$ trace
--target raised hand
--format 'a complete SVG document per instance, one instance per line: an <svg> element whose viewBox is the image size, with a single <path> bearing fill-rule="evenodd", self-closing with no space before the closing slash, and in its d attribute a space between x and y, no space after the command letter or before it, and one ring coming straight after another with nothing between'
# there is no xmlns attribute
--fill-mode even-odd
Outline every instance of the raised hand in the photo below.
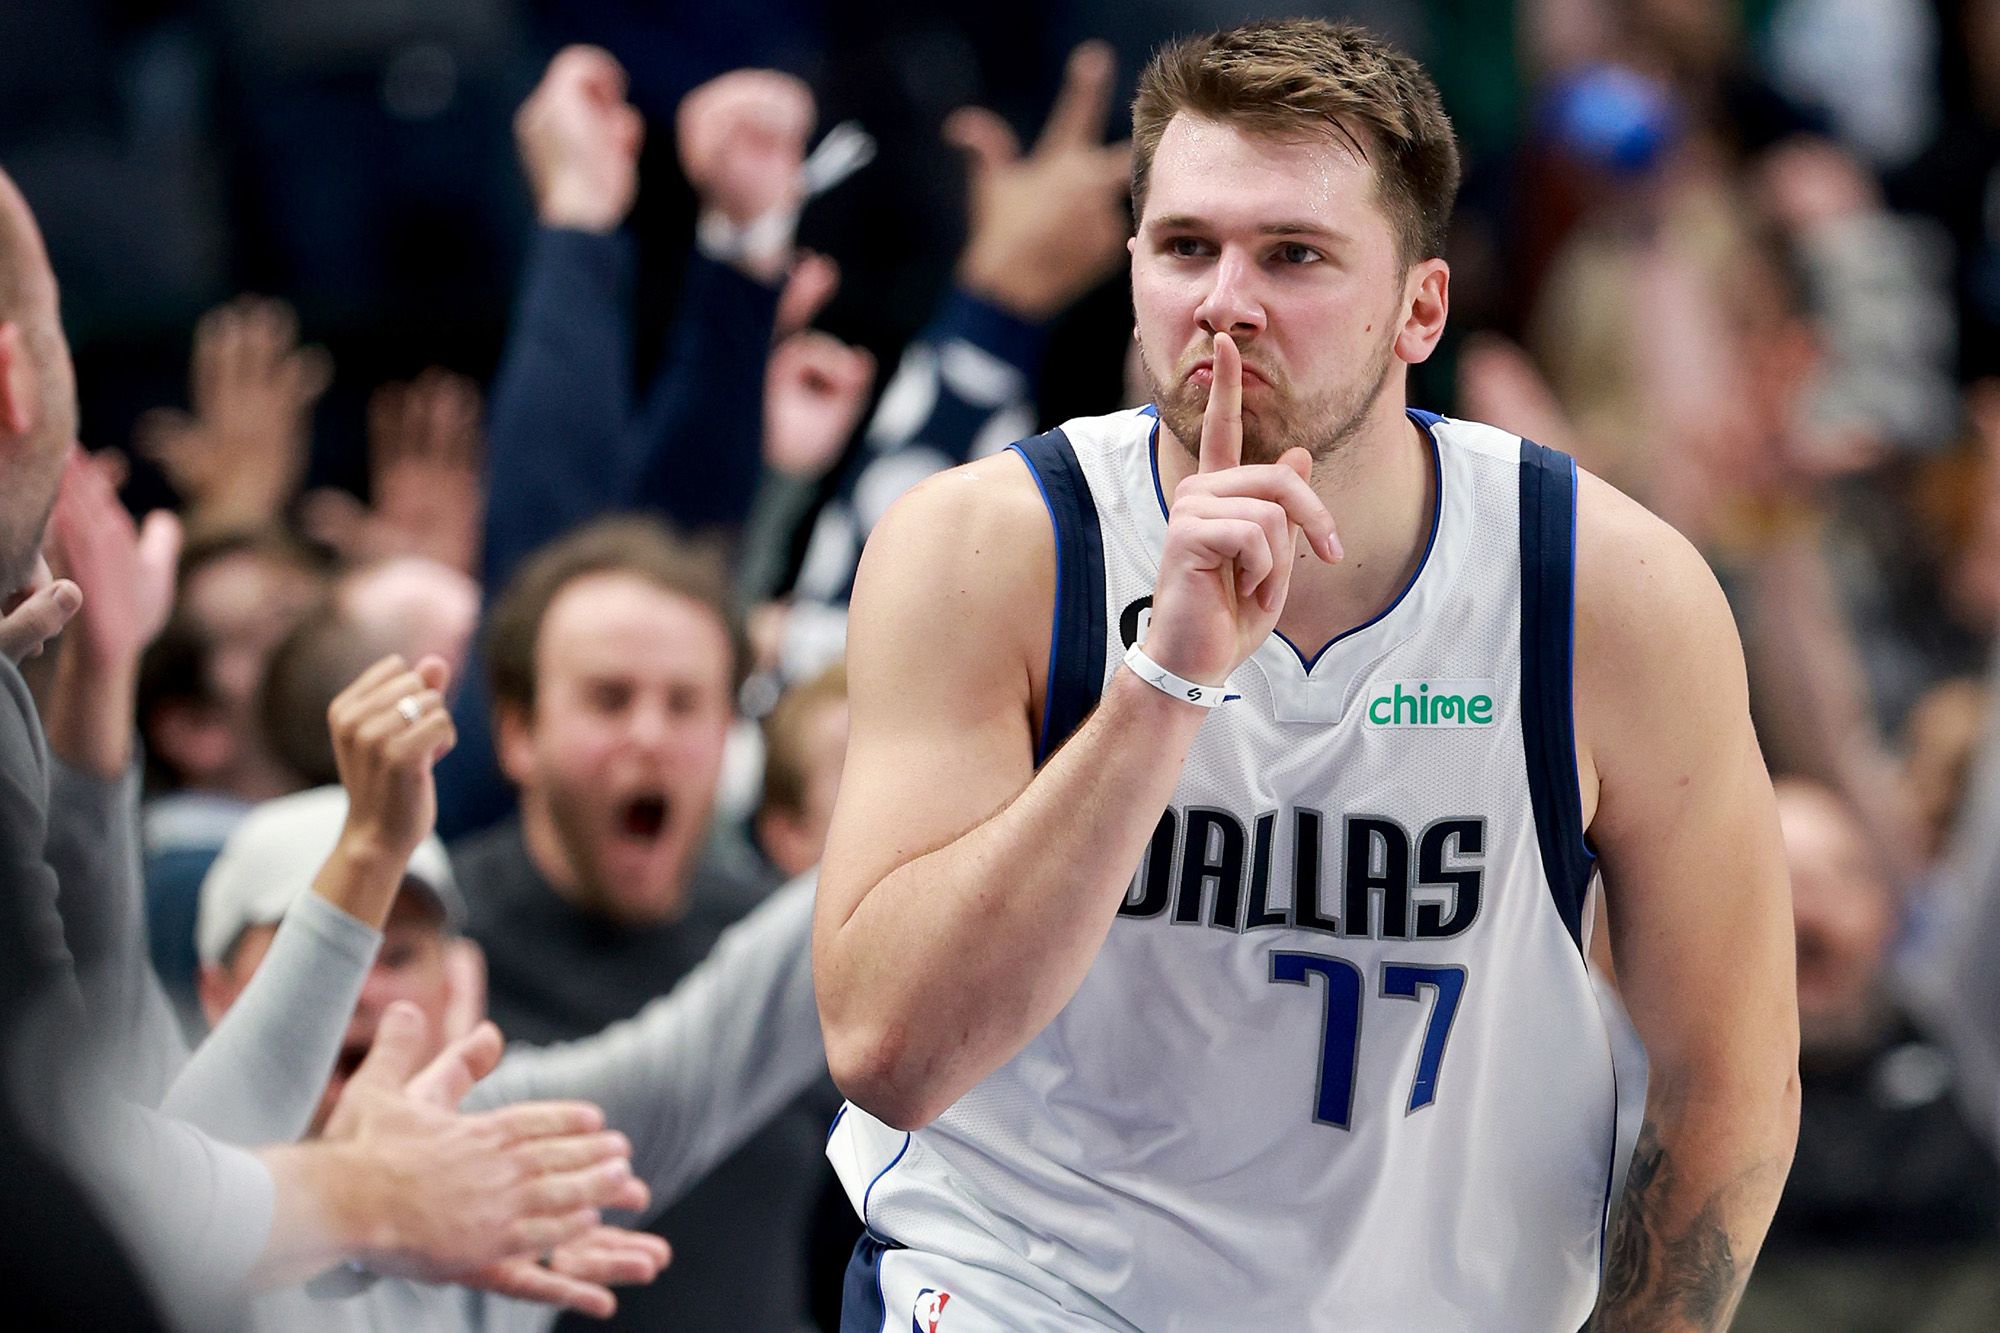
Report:
<svg viewBox="0 0 2000 1333"><path fill-rule="evenodd" d="M54 570L77 583L85 595L73 637L93 670L115 670L133 666L164 625L173 608L175 572L182 538L179 520L168 510L154 511L137 525L116 495L117 461L94 458L76 447L67 460L58 499L51 516L49 552Z"/></svg>
<svg viewBox="0 0 2000 1333"><path fill-rule="evenodd" d="M677 111L677 139L682 168L705 208L714 208L738 226L747 226L775 210L797 207L804 187L800 175L807 141L815 125L816 109L811 92L800 79L773 70L745 69L728 72L699 86L684 98Z"/></svg>
<svg viewBox="0 0 2000 1333"><path fill-rule="evenodd" d="M307 496L300 519L307 533L354 561L398 555L424 556L468 573L476 572L485 506L480 392L472 379L432 366L411 382L385 384L371 397L368 415L372 504L366 505L344 490L323 487Z"/></svg>
<svg viewBox="0 0 2000 1333"><path fill-rule="evenodd" d="M826 256L810 251L801 251L788 274L780 294L774 318L775 339L780 340L810 325L838 289L841 274L837 262Z"/></svg>
<svg viewBox="0 0 2000 1333"><path fill-rule="evenodd" d="M540 83L518 110L513 124L517 148L534 197L537 217L544 226L607 233L618 227L632 208L638 186L638 158L644 135L643 117L626 101L627 75L617 60L601 48L580 45L564 48L552 60Z"/></svg>
<svg viewBox="0 0 2000 1333"><path fill-rule="evenodd" d="M764 456L766 464L779 473L809 479L823 474L833 463L858 422L873 383L875 364L872 354L820 331L804 330L790 335L774 349L767 364L764 405Z"/></svg>
<svg viewBox="0 0 2000 1333"><path fill-rule="evenodd" d="M1331 564L1342 556L1329 511L1309 486L1311 459L1304 448L1289 449L1275 464L1242 464L1242 367L1240 353L1227 333L1215 334L1210 389L1200 439L1198 471L1176 487L1144 651L1166 669L1201 684L1219 684L1271 634L1282 611L1303 535L1313 553Z"/></svg>
<svg viewBox="0 0 2000 1333"><path fill-rule="evenodd" d="M1070 55L1062 88L1033 151L1024 157L1012 129L995 112L963 107L945 121L945 138L967 153L970 167L968 243L959 263L959 279L969 290L1024 317L1039 321L1053 317L1113 272L1125 258L1130 144L1102 145L1115 68L1109 46L1096 41L1080 44Z"/></svg>
<svg viewBox="0 0 2000 1333"><path fill-rule="evenodd" d="M456 741L456 733L442 695L450 674L441 658L425 657L412 670L398 654L377 661L334 699L328 711L337 768L350 802L340 845L346 853L376 864L394 867L394 880L400 882L402 867L436 822L436 795L432 766Z"/></svg>
<svg viewBox="0 0 2000 1333"><path fill-rule="evenodd" d="M207 314L197 326L191 362L190 393L192 415L164 408L146 414L139 423L137 448L160 467L183 500L188 529L202 533L256 529L276 522L298 488L309 458L311 410L331 381L332 361L323 348L300 345L295 313L284 302L245 295Z"/></svg>

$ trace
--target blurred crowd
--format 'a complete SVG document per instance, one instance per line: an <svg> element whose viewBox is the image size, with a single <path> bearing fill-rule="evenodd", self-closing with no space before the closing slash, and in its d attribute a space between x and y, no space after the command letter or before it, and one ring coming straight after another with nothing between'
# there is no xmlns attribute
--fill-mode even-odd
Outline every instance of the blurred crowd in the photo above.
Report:
<svg viewBox="0 0 2000 1333"><path fill-rule="evenodd" d="M83 590L74 621L23 669L47 728L63 930L85 1000L121 1020L114 1063L224 1144L401 1142L416 1098L437 1121L588 1101L602 1119L561 1125L577 1141L615 1131L599 1205L616 1221L534 1271L344 1251L351 1283L276 1288L226 1313L261 1327L541 1327L571 1307L647 1327L837 1328L840 1275L859 1228L820 1151L833 1110L806 963L811 890L845 751L844 606L869 529L910 485L1077 414L1140 402L1122 274L1129 223L1123 102L1150 45L1174 33L1299 6L1060 4L974 19L933 7L762 0L728 9L464 0L324 6L68 0L0 9L0 161L40 223L64 300L84 415L50 524L49 573ZM1341 9L1411 47L1434 70L1467 150L1446 346L1413 380L1413 402L1558 446L1675 524L1716 567L1743 631L1760 738L1778 787L1797 916L1804 1098L1796 1165L1737 1325L1741 1329L1987 1328L2000 1302L2000 714L1990 708L2000 557L2000 0L1434 0ZM200 1322L229 1302L150 1273L174 1320ZM15 1079L58 1081L61 1043L13 1062ZM297 1083L288 1106L247 1105L251 1079ZM342 1006L301 1025L305 977Z"/></svg>

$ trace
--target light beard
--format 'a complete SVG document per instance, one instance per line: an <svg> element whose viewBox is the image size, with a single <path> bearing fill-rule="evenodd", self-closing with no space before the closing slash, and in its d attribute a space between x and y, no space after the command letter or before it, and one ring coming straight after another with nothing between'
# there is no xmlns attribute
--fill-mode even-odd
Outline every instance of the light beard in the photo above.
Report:
<svg viewBox="0 0 2000 1333"><path fill-rule="evenodd" d="M592 830L602 830L604 821L595 817L602 807L558 784L550 784L543 793L543 802L572 878L569 896L589 911L621 921L653 923L677 918L684 908L689 885L688 863L695 847L684 848L672 869L675 881L664 909L658 909L649 892L647 902L639 904L613 886L598 851L600 842Z"/></svg>
<svg viewBox="0 0 2000 1333"><path fill-rule="evenodd" d="M1312 399L1301 401L1289 398L1283 385L1272 382L1270 398L1281 405L1273 425L1246 412L1243 424L1242 461L1246 464L1272 463L1293 447L1305 448L1316 467L1334 458L1363 429L1395 365L1393 340L1385 342L1373 376L1330 388ZM1181 374L1170 390L1156 373L1142 341L1140 360L1152 398L1162 420L1192 458L1198 461L1202 425L1210 391Z"/></svg>

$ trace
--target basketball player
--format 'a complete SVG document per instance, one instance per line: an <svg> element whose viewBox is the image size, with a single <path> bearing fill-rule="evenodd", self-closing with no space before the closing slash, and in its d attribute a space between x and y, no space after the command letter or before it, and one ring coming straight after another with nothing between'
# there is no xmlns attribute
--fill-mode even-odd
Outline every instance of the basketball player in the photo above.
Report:
<svg viewBox="0 0 2000 1333"><path fill-rule="evenodd" d="M921 485L877 527L858 576L850 639L851 745L820 887L813 964L831 1068L850 1100L828 1147L867 1229L848 1274L846 1326L866 1330L1229 1329L1713 1329L1726 1324L1779 1196L1795 1139L1797 1035L1788 895L1769 781L1750 725L1739 642L1715 580L1676 533L1564 457L1491 427L1407 409L1404 368L1431 355L1448 315L1448 266L1438 257L1459 167L1432 82L1415 63L1353 28L1284 20L1169 46L1144 71L1135 108L1132 293L1153 405L1079 421ZM1616 1095L1607 1032L1585 968L1587 885L1600 869L1622 989L1652 1064L1645 1118L1614 1233L1606 1240Z"/></svg>

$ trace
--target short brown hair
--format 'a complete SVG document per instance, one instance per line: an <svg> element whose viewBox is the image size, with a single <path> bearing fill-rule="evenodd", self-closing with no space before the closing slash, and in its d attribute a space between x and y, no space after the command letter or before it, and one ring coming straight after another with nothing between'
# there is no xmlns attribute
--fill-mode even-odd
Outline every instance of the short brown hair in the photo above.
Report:
<svg viewBox="0 0 2000 1333"><path fill-rule="evenodd" d="M765 759L760 811L781 810L795 814L805 811L809 775L805 751L807 722L824 706L845 702L848 691L844 665L836 664L785 692L762 722Z"/></svg>
<svg viewBox="0 0 2000 1333"><path fill-rule="evenodd" d="M257 714L267 748L309 786L325 785L340 781L327 713L335 697L392 648L377 642L341 612L331 597L322 599L295 624L271 655L257 697Z"/></svg>
<svg viewBox="0 0 2000 1333"><path fill-rule="evenodd" d="M1379 198L1395 226L1405 264L1440 255L1460 178L1460 154L1436 85L1418 62L1356 26L1309 18L1260 21L1175 42L1158 51L1141 74L1133 110L1132 197L1135 217L1142 217L1151 163L1168 123L1180 112L1265 133L1287 135L1330 130L1349 138L1366 158L1374 153Z"/></svg>
<svg viewBox="0 0 2000 1333"><path fill-rule="evenodd" d="M536 700L537 646L541 624L557 596L574 581L591 575L613 573L632 575L711 610L725 628L731 645L732 686L740 687L748 660L748 647L733 605L723 561L714 550L679 539L657 520L639 516L619 516L594 521L539 549L523 563L489 613L483 642L493 706L514 706L531 713Z"/></svg>

